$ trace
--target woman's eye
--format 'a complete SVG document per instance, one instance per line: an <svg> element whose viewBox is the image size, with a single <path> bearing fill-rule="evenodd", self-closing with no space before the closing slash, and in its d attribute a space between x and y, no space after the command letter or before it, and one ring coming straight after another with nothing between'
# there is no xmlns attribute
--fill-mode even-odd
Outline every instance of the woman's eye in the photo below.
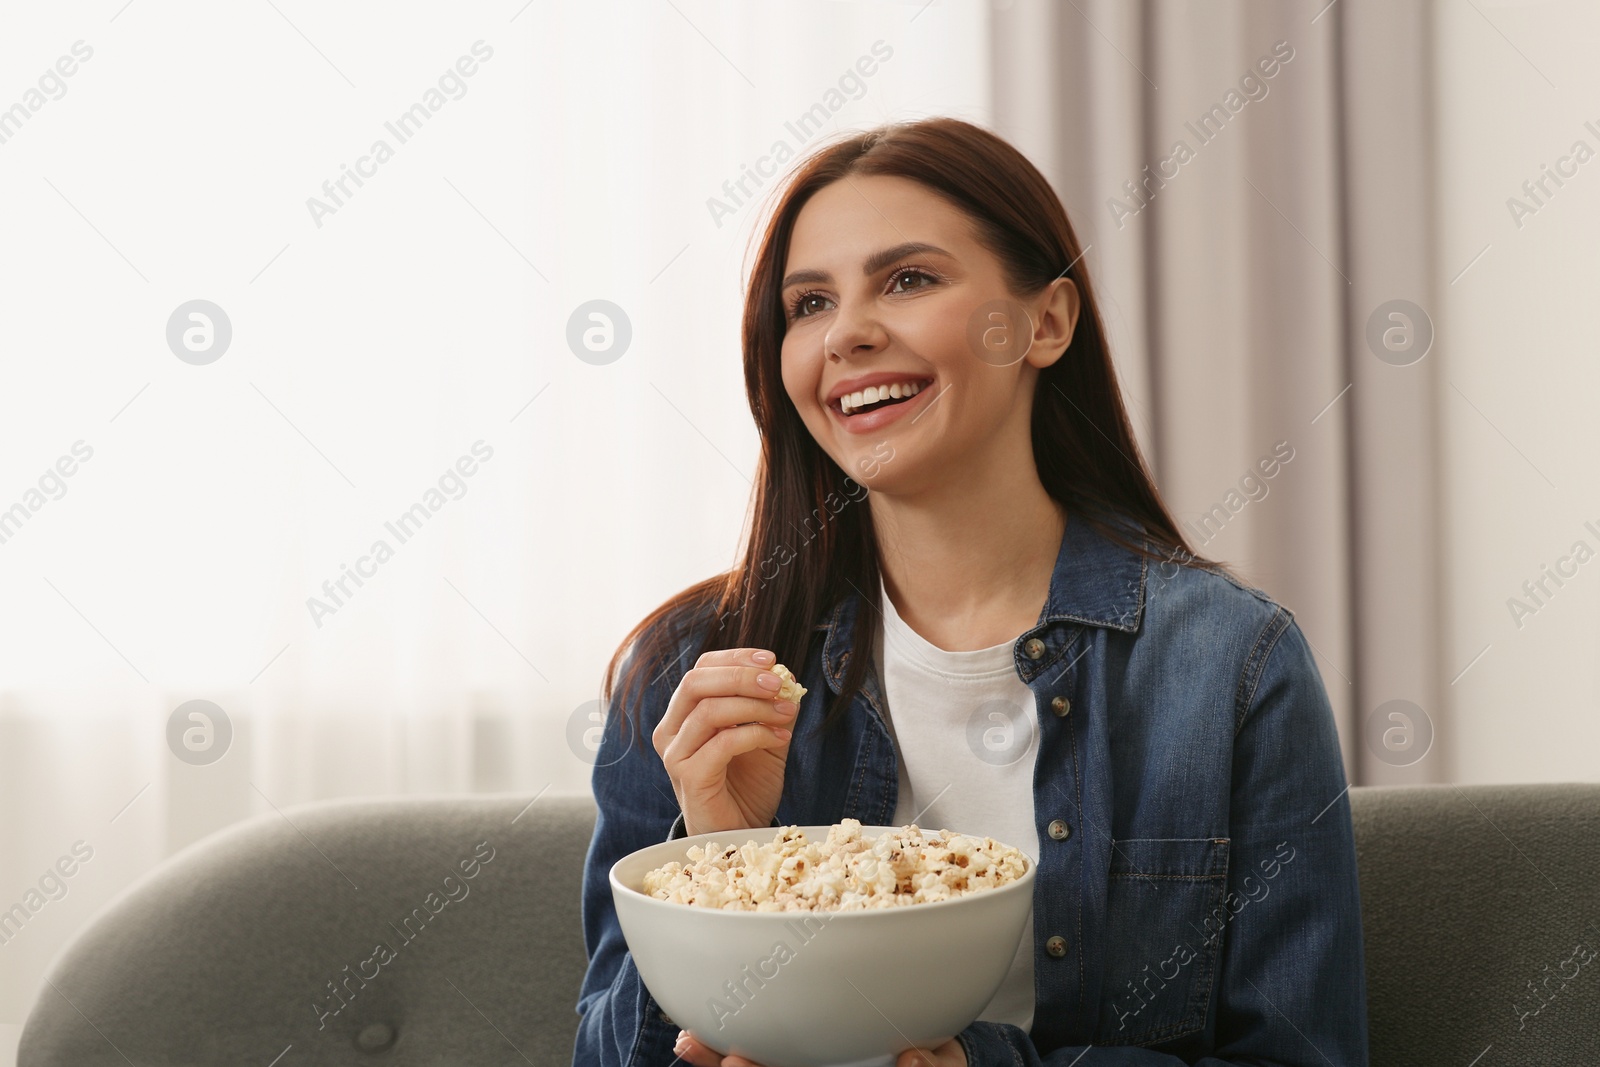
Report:
<svg viewBox="0 0 1600 1067"><path fill-rule="evenodd" d="M801 294L792 300L789 309L792 318L807 317L806 307L809 301L827 299L821 294L814 291Z"/></svg>
<svg viewBox="0 0 1600 1067"><path fill-rule="evenodd" d="M913 268L906 268L896 272L892 279L897 281L902 278L910 276L920 278L925 282L931 282L935 280L931 275L921 270ZM915 286L914 288L927 288L926 284Z"/></svg>

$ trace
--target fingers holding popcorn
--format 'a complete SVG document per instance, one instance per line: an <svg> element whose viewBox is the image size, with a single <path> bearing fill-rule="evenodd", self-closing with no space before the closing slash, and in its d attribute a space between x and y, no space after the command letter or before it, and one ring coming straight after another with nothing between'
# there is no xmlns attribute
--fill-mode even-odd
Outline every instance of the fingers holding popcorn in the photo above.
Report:
<svg viewBox="0 0 1600 1067"><path fill-rule="evenodd" d="M713 653L708 653L684 675L653 735L657 752L661 753L703 700L721 697L744 697L756 701L771 702L780 698L798 701L796 695L806 692L783 664L776 664L770 669L750 661L751 650L725 650L725 659L709 660Z"/></svg>
<svg viewBox="0 0 1600 1067"><path fill-rule="evenodd" d="M775 812L781 796L792 726L797 716L799 701L807 691L770 650L749 648L707 651L682 678L651 738L672 783L688 834L767 825Z"/></svg>

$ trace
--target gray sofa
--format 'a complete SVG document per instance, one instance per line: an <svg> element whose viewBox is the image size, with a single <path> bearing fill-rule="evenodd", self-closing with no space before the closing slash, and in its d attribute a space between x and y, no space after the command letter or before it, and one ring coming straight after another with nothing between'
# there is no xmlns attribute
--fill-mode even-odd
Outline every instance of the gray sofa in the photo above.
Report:
<svg viewBox="0 0 1600 1067"><path fill-rule="evenodd" d="M591 799L451 796L316 803L242 823L178 853L107 907L56 960L21 1037L17 1067L238 1064L278 1067L351 1064L564 1065L570 1063L577 993L586 964L579 915L581 870L595 815ZM1351 794L1362 884L1373 1067L1479 1067L1600 1064L1600 956L1586 962L1600 947L1600 785L1354 789Z"/></svg>

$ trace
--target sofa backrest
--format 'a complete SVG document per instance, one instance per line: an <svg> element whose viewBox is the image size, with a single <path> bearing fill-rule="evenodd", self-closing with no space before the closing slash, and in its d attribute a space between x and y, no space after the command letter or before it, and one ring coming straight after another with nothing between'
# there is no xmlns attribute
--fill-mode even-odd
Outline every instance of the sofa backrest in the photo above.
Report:
<svg viewBox="0 0 1600 1067"><path fill-rule="evenodd" d="M577 1025L576 998L586 966L580 911L581 874L595 816L592 799L451 796L323 802L253 819L189 847L118 897L58 958L22 1035L17 1067L246 1063L369 1065L387 1050L406 1063L568 1064ZM1600 785L1356 788L1351 795L1361 881L1373 1067L1494 1067L1509 1063L1600 1064L1600 834Z"/></svg>
<svg viewBox="0 0 1600 1067"><path fill-rule="evenodd" d="M586 965L579 910L582 867L595 820L593 799L451 796L322 802L248 820L184 849L118 897L58 958L21 1035L18 1067L90 1067L94 1065L268 1063L287 1050L278 1065L372 1065L388 1049L402 1062L524 1066L570 1063L577 1022L576 999Z"/></svg>
<svg viewBox="0 0 1600 1067"><path fill-rule="evenodd" d="M1351 800L1360 875L1368 983L1370 1049L1373 1067L1496 1067L1507 1064L1600 1064L1600 784L1437 786L1354 789Z"/></svg>

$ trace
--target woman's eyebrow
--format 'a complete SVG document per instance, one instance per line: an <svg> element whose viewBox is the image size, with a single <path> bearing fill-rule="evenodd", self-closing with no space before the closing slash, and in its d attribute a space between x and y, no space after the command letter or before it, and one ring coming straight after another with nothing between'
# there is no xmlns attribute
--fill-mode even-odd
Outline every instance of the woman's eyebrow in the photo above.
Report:
<svg viewBox="0 0 1600 1067"><path fill-rule="evenodd" d="M923 242L906 242L899 245L874 253L865 260L863 266L863 276L870 277L894 261L913 254L935 254L950 256L949 252L937 246ZM797 284L832 281L831 276L828 272L816 269L807 269L791 273L783 281L779 289L785 289Z"/></svg>

